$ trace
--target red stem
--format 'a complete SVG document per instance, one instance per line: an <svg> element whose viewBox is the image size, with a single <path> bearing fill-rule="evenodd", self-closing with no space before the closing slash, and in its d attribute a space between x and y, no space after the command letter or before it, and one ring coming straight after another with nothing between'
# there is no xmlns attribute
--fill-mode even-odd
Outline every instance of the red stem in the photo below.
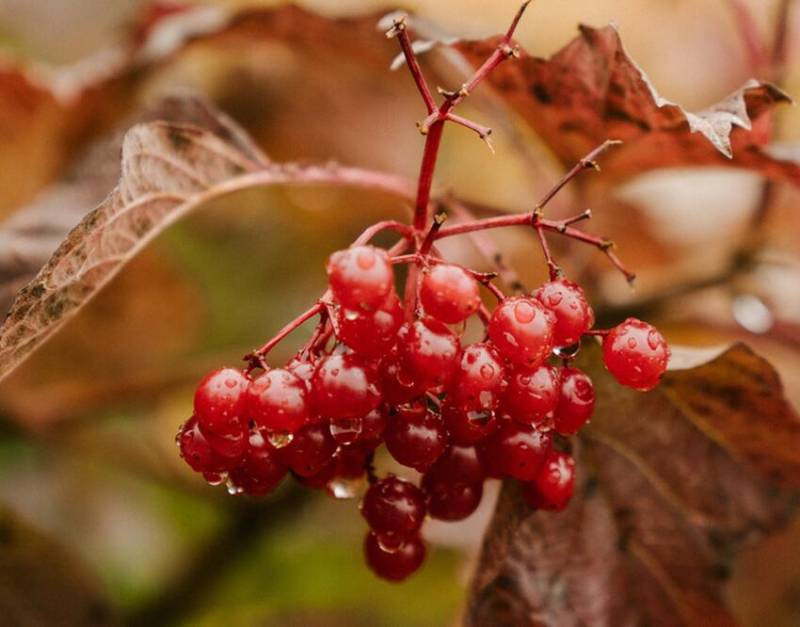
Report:
<svg viewBox="0 0 800 627"><path fill-rule="evenodd" d="M322 299L286 325L274 336L259 349L250 353L243 358L246 360L257 359L264 365L264 359L271 349L283 339L309 319L323 311L324 306Z"/></svg>
<svg viewBox="0 0 800 627"><path fill-rule="evenodd" d="M413 230L409 225L393 220L385 220L374 224L363 231L359 236L350 246L357 246L366 244L381 231L388 230L395 231L405 238L411 238L413 235Z"/></svg>

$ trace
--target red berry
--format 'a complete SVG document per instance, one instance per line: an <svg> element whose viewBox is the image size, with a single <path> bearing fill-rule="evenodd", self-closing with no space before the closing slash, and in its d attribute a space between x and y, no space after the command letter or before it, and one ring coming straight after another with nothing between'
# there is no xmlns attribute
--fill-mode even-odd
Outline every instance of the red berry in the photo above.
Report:
<svg viewBox="0 0 800 627"><path fill-rule="evenodd" d="M471 515L478 507L482 499L483 489L482 483L471 484L462 482L456 483L449 483L424 475L423 480L423 486L428 496L428 506L430 515L437 519L451 521L461 520Z"/></svg>
<svg viewBox="0 0 800 627"><path fill-rule="evenodd" d="M495 410L499 404L501 396L506 386L505 372L500 355L494 346L488 343L476 343L465 347L448 398L451 403L472 410Z"/></svg>
<svg viewBox="0 0 800 627"><path fill-rule="evenodd" d="M213 450L205 436L200 429L197 418L193 416L180 427L176 439L181 456L193 470L203 473L220 473L235 467L237 460L223 457Z"/></svg>
<svg viewBox="0 0 800 627"><path fill-rule="evenodd" d="M410 379L423 388L430 389L439 388L450 383L459 364L460 343L458 337L439 321L427 318L403 326L400 331L398 349L401 360L401 369Z"/></svg>
<svg viewBox="0 0 800 627"><path fill-rule="evenodd" d="M304 426L296 432L288 445L278 450L280 459L298 475L306 477L316 474L331 460L337 448L337 444L330 432L329 427L326 423L315 423Z"/></svg>
<svg viewBox="0 0 800 627"><path fill-rule="evenodd" d="M388 535L401 541L417 535L425 517L426 511L425 498L423 492L411 482L390 475L370 486L364 498L361 511L372 531L376 532L381 538Z"/></svg>
<svg viewBox="0 0 800 627"><path fill-rule="evenodd" d="M397 332L403 322L403 310L399 299L395 294L391 294L387 300L379 308L372 310L338 308L336 314L336 329L337 337L345 344L359 354L368 357L380 357L390 350L397 340Z"/></svg>
<svg viewBox="0 0 800 627"><path fill-rule="evenodd" d="M310 382L316 367L316 363L310 359L303 359L298 356L296 356L286 364L286 370L293 374L303 381L308 389L310 390Z"/></svg>
<svg viewBox="0 0 800 627"><path fill-rule="evenodd" d="M310 411L307 386L299 377L285 369L273 369L264 373L249 383L245 395L249 417L259 426L273 432L284 433L294 433L310 419Z"/></svg>
<svg viewBox="0 0 800 627"><path fill-rule="evenodd" d="M390 417L384 433L386 446L392 456L400 463L422 472L426 471L446 448L447 442L447 435L440 416L429 411L423 402L417 402L410 405L396 408L397 413Z"/></svg>
<svg viewBox="0 0 800 627"><path fill-rule="evenodd" d="M453 443L463 446L473 445L481 441L494 432L498 425L498 419L494 410L472 410L454 405L446 400L442 408L442 418Z"/></svg>
<svg viewBox="0 0 800 627"><path fill-rule="evenodd" d="M635 318L630 318L612 329L603 342L603 357L605 365L619 383L641 391L647 391L656 386L667 367L670 352L665 340L655 327Z"/></svg>
<svg viewBox="0 0 800 627"><path fill-rule="evenodd" d="M248 446L249 430L248 426L242 418L235 417L229 421L225 427L213 432L207 430L203 431L207 441L216 454L222 457L234 459L240 458L246 453Z"/></svg>
<svg viewBox="0 0 800 627"><path fill-rule="evenodd" d="M504 408L512 418L524 424L532 425L540 429L552 428L553 413L558 402L560 385L558 371L552 367L545 364L532 371L525 368L516 368L511 373L509 383L504 398Z"/></svg>
<svg viewBox="0 0 800 627"><path fill-rule="evenodd" d="M425 547L420 538L415 537L407 541L397 549L385 550L381 545L376 534L371 532L366 537L364 548L366 562L370 569L378 576L387 580L396 582L405 579L419 569L425 558Z"/></svg>
<svg viewBox="0 0 800 627"><path fill-rule="evenodd" d="M254 431L249 438L249 445L247 453L242 463L230 472L229 476L231 483L248 495L261 496L269 493L279 484L287 472L287 468L281 461L278 454L278 450L271 445L260 431Z"/></svg>
<svg viewBox="0 0 800 627"><path fill-rule="evenodd" d="M315 411L320 417L332 419L363 416L379 405L381 398L377 385L377 373L365 359L354 354L334 354L321 359L312 379L312 390Z"/></svg>
<svg viewBox="0 0 800 627"><path fill-rule="evenodd" d="M516 364L533 369L542 363L549 355L553 347L553 338L554 316L537 300L526 297L514 297L506 299L495 308L489 324L489 336L502 355Z"/></svg>
<svg viewBox="0 0 800 627"><path fill-rule="evenodd" d="M569 280L561 278L544 284L534 292L534 297L555 315L555 320L553 341L555 346L568 346L579 342L582 336L594 323L594 313L586 298L583 289L577 284Z"/></svg>
<svg viewBox="0 0 800 627"><path fill-rule="evenodd" d="M243 393L249 382L241 371L231 368L224 368L211 372L202 379L195 392L194 399L194 409L196 418L206 431L214 431L225 429L231 420L244 417L245 407Z"/></svg>
<svg viewBox="0 0 800 627"><path fill-rule="evenodd" d="M425 391L424 387L408 373L401 363L396 348L387 354L381 362L379 368L379 383L385 402L390 405L398 405L406 403L420 396Z"/></svg>
<svg viewBox="0 0 800 627"><path fill-rule="evenodd" d="M533 508L557 511L565 509L571 498L574 491L575 475L575 461L570 455L553 450L548 457L540 473L535 480L523 486L523 497Z"/></svg>
<svg viewBox="0 0 800 627"><path fill-rule="evenodd" d="M521 481L531 481L536 478L552 448L552 437L550 432L542 432L530 426L520 424L515 421L508 421L503 423L487 442L484 448L482 460L489 472L498 471L502 474L515 478Z"/></svg>
<svg viewBox="0 0 800 627"><path fill-rule="evenodd" d="M486 478L481 461L474 447L450 446L437 460L427 473L426 477L450 484L462 483L479 484Z"/></svg>
<svg viewBox="0 0 800 627"><path fill-rule="evenodd" d="M476 312L480 305L479 287L477 281L467 272L459 266L447 264L438 264L429 269L423 276L420 288L420 302L428 315L444 323L453 324L463 321Z"/></svg>
<svg viewBox="0 0 800 627"><path fill-rule="evenodd" d="M569 435L576 433L590 418L593 412L595 403L595 393L591 379L587 375L577 368L566 367L562 369L559 399L554 415L554 427L560 434Z"/></svg>
<svg viewBox="0 0 800 627"><path fill-rule="evenodd" d="M337 302L347 309L363 309L372 310L381 306L394 289L394 273L387 251L371 246L358 246L333 253L326 264L330 287Z"/></svg>

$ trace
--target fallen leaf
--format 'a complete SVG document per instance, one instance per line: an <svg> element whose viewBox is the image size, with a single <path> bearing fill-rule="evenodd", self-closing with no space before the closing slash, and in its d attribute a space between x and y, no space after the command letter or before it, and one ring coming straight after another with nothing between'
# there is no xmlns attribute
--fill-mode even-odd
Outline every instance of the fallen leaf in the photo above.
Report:
<svg viewBox="0 0 800 627"><path fill-rule="evenodd" d="M743 345L735 345L702 366L667 373L659 389L643 394L618 386L602 368L596 346L583 359L598 391L596 415L576 443L579 473L575 497L564 513L534 512L524 503L515 484L506 484L484 543L482 558L474 580L467 621L470 625L686 625L733 625L737 622L725 602L724 589L739 551L785 525L800 488L800 418L784 398L781 383L770 365Z"/></svg>

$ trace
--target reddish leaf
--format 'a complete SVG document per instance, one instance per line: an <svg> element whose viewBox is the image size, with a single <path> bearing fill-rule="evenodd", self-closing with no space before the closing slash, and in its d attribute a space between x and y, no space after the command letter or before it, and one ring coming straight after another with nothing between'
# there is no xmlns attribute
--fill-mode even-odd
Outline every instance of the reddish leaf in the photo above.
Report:
<svg viewBox="0 0 800 627"><path fill-rule="evenodd" d="M506 485L485 542L482 559L474 581L468 623L476 625L731 625L735 622L724 600L724 585L739 549L778 529L786 521L800 482L800 419L784 398L780 381L769 364L742 345L736 345L703 366L668 373L659 389L643 394L620 387L598 364L598 350L591 350L587 361L598 392L597 414L578 442L579 480L574 500L563 514L530 511L513 484Z"/></svg>

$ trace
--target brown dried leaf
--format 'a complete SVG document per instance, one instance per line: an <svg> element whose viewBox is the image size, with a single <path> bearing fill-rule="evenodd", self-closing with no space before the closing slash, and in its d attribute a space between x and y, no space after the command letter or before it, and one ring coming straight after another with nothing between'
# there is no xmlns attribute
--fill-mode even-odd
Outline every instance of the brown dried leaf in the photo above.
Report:
<svg viewBox="0 0 800 627"><path fill-rule="evenodd" d="M665 625L732 625L736 622L725 602L724 588L739 550L784 525L800 487L800 419L784 398L781 383L770 365L743 345L735 345L710 361L697 367L668 373L659 389L643 394L621 387L599 366L598 350L590 350L587 366L599 391L596 416L578 442L579 476L575 497L565 513L532 512L523 502L515 485L506 485L486 539L470 602L469 625Z"/></svg>
<svg viewBox="0 0 800 627"><path fill-rule="evenodd" d="M623 178L654 168L678 166L722 165L755 170L771 178L800 184L800 164L768 156L762 149L770 139L773 110L776 104L790 102L789 97L774 86L752 80L724 100L698 113L689 112L660 96L644 73L626 53L616 29L610 26L598 29L581 25L580 35L549 59L536 58L522 51L520 59L501 65L488 80L549 145L563 162L570 165L609 137L626 142L603 158L603 169L615 177ZM497 45L497 38L457 42L453 47L473 65L480 64Z"/></svg>
<svg viewBox="0 0 800 627"><path fill-rule="evenodd" d="M125 136L122 146L122 173L118 185L103 203L90 213L74 228L33 281L19 292L0 331L0 378L5 376L83 305L155 236L181 216L215 198L255 186L285 184L353 185L379 190L405 198L411 194L411 185L401 178L377 172L328 164L324 166L270 163L233 127L220 125L214 129L225 137L195 126L153 122L135 126Z"/></svg>

